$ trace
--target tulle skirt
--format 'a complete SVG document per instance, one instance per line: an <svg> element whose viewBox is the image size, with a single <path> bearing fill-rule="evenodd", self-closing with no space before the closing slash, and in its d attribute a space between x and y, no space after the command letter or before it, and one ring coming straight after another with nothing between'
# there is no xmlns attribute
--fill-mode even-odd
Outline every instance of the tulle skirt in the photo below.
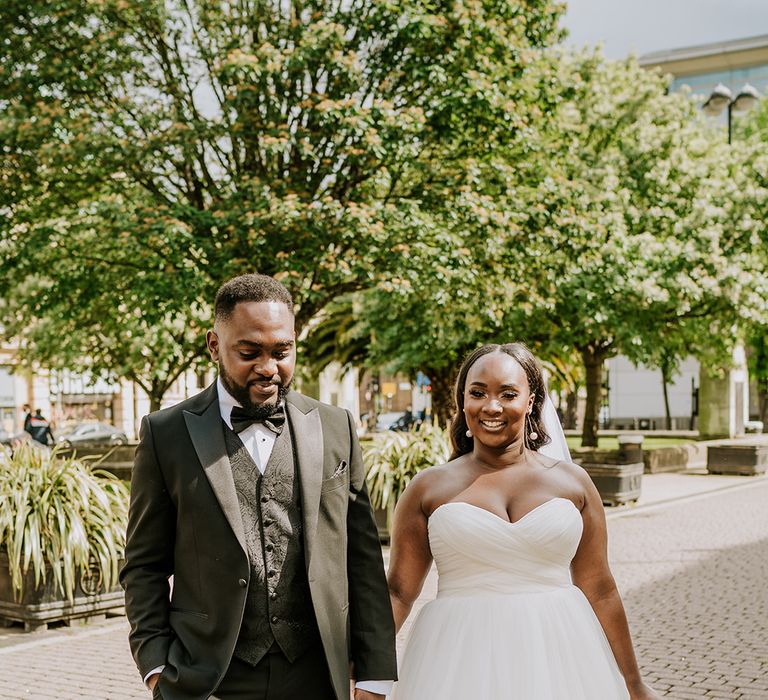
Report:
<svg viewBox="0 0 768 700"><path fill-rule="evenodd" d="M627 700L629 695L601 626L583 593L573 585L544 592L505 594L450 595L439 597L422 608L411 630L392 697L397 700Z"/></svg>

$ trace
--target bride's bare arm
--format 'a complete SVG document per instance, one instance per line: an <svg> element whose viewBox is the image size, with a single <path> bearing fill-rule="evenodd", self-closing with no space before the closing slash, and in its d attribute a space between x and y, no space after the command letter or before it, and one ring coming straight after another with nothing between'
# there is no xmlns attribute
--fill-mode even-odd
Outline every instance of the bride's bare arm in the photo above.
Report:
<svg viewBox="0 0 768 700"><path fill-rule="evenodd" d="M608 563L607 542L607 529L604 509L598 492L588 475L579 468L579 478L586 492L585 504L582 513L584 528L582 539L571 566L574 584L581 589L590 603L604 631L633 700L648 700L661 697L642 682L632 642L625 611Z"/></svg>
<svg viewBox="0 0 768 700"><path fill-rule="evenodd" d="M428 541L427 516L423 508L423 500L426 484L429 480L423 471L413 479L401 497L395 510L391 533L391 544L390 559L387 577L395 624L398 631L408 616L415 601L418 598L431 565L432 557Z"/></svg>

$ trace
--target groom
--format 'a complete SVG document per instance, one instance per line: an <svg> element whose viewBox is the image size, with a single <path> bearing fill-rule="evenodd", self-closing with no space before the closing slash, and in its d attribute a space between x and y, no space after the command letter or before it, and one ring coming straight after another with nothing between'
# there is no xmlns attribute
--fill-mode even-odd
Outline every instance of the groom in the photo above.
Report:
<svg viewBox="0 0 768 700"><path fill-rule="evenodd" d="M326 405L290 390L296 358L293 306L288 289L270 277L250 273L226 282L216 294L213 330L207 332L207 347L219 370L218 380L197 396L144 418L133 473L125 564L120 577L126 593L126 613L131 624L130 645L141 675L156 697L177 700L216 698L227 700L348 700L351 666L357 700L381 699L396 676L394 629L378 539L365 486L361 455L352 418L346 411Z"/></svg>

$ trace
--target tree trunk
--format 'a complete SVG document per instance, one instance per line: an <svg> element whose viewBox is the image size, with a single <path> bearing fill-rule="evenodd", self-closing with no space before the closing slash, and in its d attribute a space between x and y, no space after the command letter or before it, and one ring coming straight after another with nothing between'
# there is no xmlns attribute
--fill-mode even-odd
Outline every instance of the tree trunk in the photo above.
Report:
<svg viewBox="0 0 768 700"><path fill-rule="evenodd" d="M149 395L150 401L150 412L154 412L160 410L163 398L163 394L157 394L153 393Z"/></svg>
<svg viewBox="0 0 768 700"><path fill-rule="evenodd" d="M768 427L766 424L768 421L768 381L762 381L758 380L757 385L757 393L759 416L759 420L763 422L764 426Z"/></svg>
<svg viewBox="0 0 768 700"><path fill-rule="evenodd" d="M161 380L158 378L153 378L151 382L150 389L148 393L150 401L150 412L154 412L160 410L164 395L170 387L170 382L167 380Z"/></svg>
<svg viewBox="0 0 768 700"><path fill-rule="evenodd" d="M607 354L605 350L591 345L580 349L586 372L586 386L587 392L585 412L582 434L582 447L598 447L598 440L599 418L603 392L603 365Z"/></svg>
<svg viewBox="0 0 768 700"><path fill-rule="evenodd" d="M663 362L661 367L663 396L665 409L665 430L672 430L671 421L671 414L669 400L668 386L670 377L669 376L669 366L667 362Z"/></svg>
<svg viewBox="0 0 768 700"><path fill-rule="evenodd" d="M452 368L447 368L439 370L432 370L425 372L430 379L433 422L445 427L449 425L455 409L453 395L453 388L454 372Z"/></svg>
<svg viewBox="0 0 768 700"><path fill-rule="evenodd" d="M564 429L576 429L577 425L578 393L578 389L575 390L566 394L566 405L563 422Z"/></svg>

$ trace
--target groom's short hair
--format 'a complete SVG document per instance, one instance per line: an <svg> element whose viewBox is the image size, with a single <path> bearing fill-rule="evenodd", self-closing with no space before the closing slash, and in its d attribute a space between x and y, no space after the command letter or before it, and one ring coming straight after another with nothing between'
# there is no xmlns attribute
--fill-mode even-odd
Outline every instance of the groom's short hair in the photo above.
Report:
<svg viewBox="0 0 768 700"><path fill-rule="evenodd" d="M217 291L214 304L214 319L224 321L231 316L237 304L243 302L283 302L293 314L293 302L291 294L285 286L270 276L254 273L250 273L233 278L224 283Z"/></svg>

